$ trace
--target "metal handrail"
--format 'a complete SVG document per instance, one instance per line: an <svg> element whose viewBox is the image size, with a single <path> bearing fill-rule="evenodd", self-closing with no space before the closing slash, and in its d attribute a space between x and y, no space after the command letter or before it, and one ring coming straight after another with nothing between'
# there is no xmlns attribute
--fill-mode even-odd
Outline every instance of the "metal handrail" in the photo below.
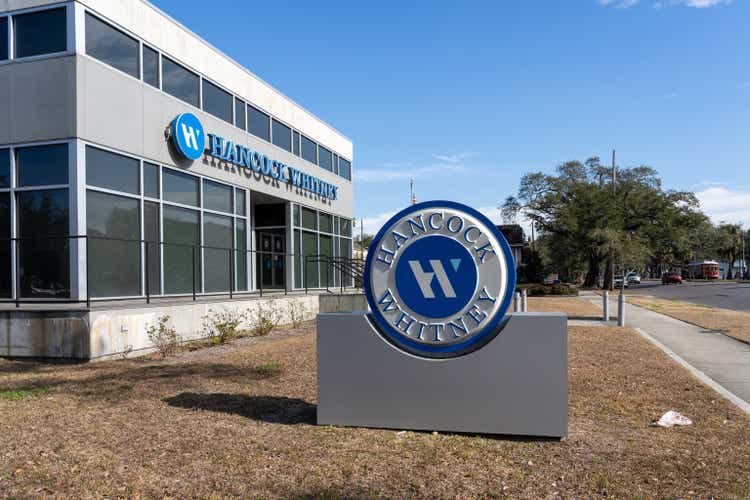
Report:
<svg viewBox="0 0 750 500"><path fill-rule="evenodd" d="M238 295L249 295L258 293L261 297L264 292L262 269L254 272L255 263L254 258L258 256L279 256L288 259L289 265L295 265L299 258L305 293L309 293L310 288L306 274L307 263L317 263L319 277L323 271L321 264L325 264L326 284L325 289L330 292L331 276L338 271L340 289L349 288L344 286L344 276L355 281L361 276L358 259L336 256L315 255L267 250L254 250L205 245L192 245L187 243L88 235L46 235L9 238L0 238L0 245L5 242L10 244L10 259L14 261L13 273L15 278L14 297L0 298L0 303L14 303L17 308L23 303L46 304L76 304L85 303L87 308L91 307L92 300L129 300L144 298L149 305L153 296L164 298L183 295L179 293L165 293L160 284L158 294L154 295L151 290L152 268L151 250L153 245L158 245L158 261L159 279L163 276L161 260L166 247L191 248L191 293L193 302L200 295L228 294L231 300ZM22 259L20 258L19 245L25 242L57 241L65 239L65 243L85 241L85 268L86 291L85 298L22 297ZM91 265L89 241L110 241L137 244L142 252L138 257L144 273L141 292L134 296L122 297L91 297ZM202 287L196 283L201 271L197 266L205 266L204 250L228 251L229 290L216 292L204 292ZM242 290L236 290L237 284L236 276L238 260L244 254L245 274L256 275L256 289ZM289 280L284 276L284 295L289 293Z"/></svg>

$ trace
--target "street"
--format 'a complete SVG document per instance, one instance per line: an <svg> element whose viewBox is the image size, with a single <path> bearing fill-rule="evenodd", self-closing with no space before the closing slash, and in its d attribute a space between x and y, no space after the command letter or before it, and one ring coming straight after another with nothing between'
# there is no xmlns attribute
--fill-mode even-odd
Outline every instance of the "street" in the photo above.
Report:
<svg viewBox="0 0 750 500"><path fill-rule="evenodd" d="M628 288L628 294L639 295L651 295L658 298L678 300L715 307L740 311L750 311L750 284L746 283L720 282L686 282L680 285L663 285L657 281L645 281L640 285Z"/></svg>

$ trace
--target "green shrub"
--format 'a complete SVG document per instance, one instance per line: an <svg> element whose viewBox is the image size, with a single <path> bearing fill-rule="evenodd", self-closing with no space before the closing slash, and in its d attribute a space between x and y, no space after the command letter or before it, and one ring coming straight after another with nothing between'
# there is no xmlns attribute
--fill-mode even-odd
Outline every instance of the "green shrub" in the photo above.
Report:
<svg viewBox="0 0 750 500"><path fill-rule="evenodd" d="M149 340L159 353L162 358L164 358L175 353L180 339L174 327L169 325L171 317L165 314L159 317L156 325L150 325L147 329L147 335Z"/></svg>
<svg viewBox="0 0 750 500"><path fill-rule="evenodd" d="M565 284L545 285L547 284L532 284L528 285L521 285L516 288L518 292L525 289L527 291L527 295L531 297L536 296L576 296L579 294L578 289L572 286Z"/></svg>
<svg viewBox="0 0 750 500"><path fill-rule="evenodd" d="M203 317L203 332L205 337L210 340L213 345L220 345L229 341L235 337L240 333L239 327L247 318L247 313L239 311L235 309L222 308L219 312L209 309L208 314Z"/></svg>
<svg viewBox="0 0 750 500"><path fill-rule="evenodd" d="M254 314L250 319L251 329L252 336L264 336L270 333L279 323L281 319L281 314L277 307L272 301L266 304L260 304Z"/></svg>

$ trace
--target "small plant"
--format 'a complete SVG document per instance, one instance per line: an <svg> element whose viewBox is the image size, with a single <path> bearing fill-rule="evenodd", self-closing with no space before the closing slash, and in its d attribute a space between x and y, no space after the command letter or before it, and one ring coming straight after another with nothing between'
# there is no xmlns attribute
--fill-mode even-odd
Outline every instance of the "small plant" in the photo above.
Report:
<svg viewBox="0 0 750 500"><path fill-rule="evenodd" d="M281 315L276 305L272 302L265 305L260 303L251 320L251 331L253 336L264 336L270 333L279 323L281 319Z"/></svg>
<svg viewBox="0 0 750 500"><path fill-rule="evenodd" d="M304 320L308 312L308 308L300 301L293 300L289 302L289 316L291 324L293 328L299 328Z"/></svg>
<svg viewBox="0 0 750 500"><path fill-rule="evenodd" d="M258 366L253 369L254 373L263 378L267 378L275 375L281 372L281 366L279 363L271 362Z"/></svg>
<svg viewBox="0 0 750 500"><path fill-rule="evenodd" d="M210 340L213 345L219 345L224 344L234 338L240 333L239 327L247 318L247 313L238 311L237 309L231 309L223 308L221 311L215 311L210 308L207 315L203 317L203 330L204 336Z"/></svg>
<svg viewBox="0 0 750 500"><path fill-rule="evenodd" d="M175 328L169 324L171 316L165 314L159 317L156 325L150 325L147 329L148 338L152 344L157 350L162 358L172 355L176 352L180 338Z"/></svg>
<svg viewBox="0 0 750 500"><path fill-rule="evenodd" d="M50 388L44 387L36 387L38 388L24 389L12 390L0 391L0 398L13 401L19 401L38 394L43 394L48 392Z"/></svg>

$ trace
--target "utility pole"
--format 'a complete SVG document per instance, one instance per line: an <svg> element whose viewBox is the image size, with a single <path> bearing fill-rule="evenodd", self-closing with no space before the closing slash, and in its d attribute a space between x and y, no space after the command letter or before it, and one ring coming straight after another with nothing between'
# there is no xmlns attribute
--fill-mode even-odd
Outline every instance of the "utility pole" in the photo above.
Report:
<svg viewBox="0 0 750 500"><path fill-rule="evenodd" d="M610 286L613 291L614 289L615 267L614 249L610 247L609 264ZM614 196L616 193L617 175L616 156L616 152L613 148L612 155L612 184L613 200L615 200ZM625 278L623 274L623 282Z"/></svg>
<svg viewBox="0 0 750 500"><path fill-rule="evenodd" d="M414 192L414 177L410 178L410 203L413 205L417 204L416 203L416 198Z"/></svg>

